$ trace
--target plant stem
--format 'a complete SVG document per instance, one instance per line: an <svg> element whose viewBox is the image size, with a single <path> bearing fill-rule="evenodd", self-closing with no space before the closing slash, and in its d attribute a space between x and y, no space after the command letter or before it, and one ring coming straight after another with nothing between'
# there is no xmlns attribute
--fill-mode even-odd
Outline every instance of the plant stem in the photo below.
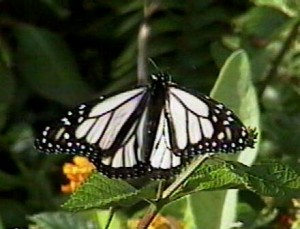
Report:
<svg viewBox="0 0 300 229"><path fill-rule="evenodd" d="M110 207L109 210L109 215L104 229L109 229L111 223L115 212L113 207Z"/></svg>
<svg viewBox="0 0 300 229"><path fill-rule="evenodd" d="M149 80L148 61L148 45L151 33L151 28L149 22L153 14L159 9L160 5L160 1L158 0L144 0L144 18L139 30L138 39L138 47L137 68L137 72L138 84L142 85L146 85L149 84L150 78Z"/></svg>
<svg viewBox="0 0 300 229"><path fill-rule="evenodd" d="M210 154L206 154L202 156L200 156L194 160L180 176L163 192L162 198L165 199L169 198L180 186L184 183L193 172L211 156Z"/></svg>
<svg viewBox="0 0 300 229"><path fill-rule="evenodd" d="M147 22L145 21L141 26L139 31L138 40L138 51L137 68L137 72L138 82L140 85L144 85L148 84L149 79L148 78L148 67L147 60L148 56L147 49L147 45L149 38L150 32L150 28Z"/></svg>
<svg viewBox="0 0 300 229"><path fill-rule="evenodd" d="M150 36L150 32L149 19L151 15L151 9L150 5L149 0L144 0L144 18L139 30L138 39L138 48L137 67L137 71L138 83L141 85L145 85L149 83L148 72L148 62L147 64L148 56L148 44Z"/></svg>
<svg viewBox="0 0 300 229"><path fill-rule="evenodd" d="M156 203L152 204L149 211L143 218L140 222L137 228L138 229L147 229L148 227L157 215L159 212L165 205L168 201L167 198L168 198L181 186L196 169L199 166L205 162L212 155L208 154L203 155L199 157L191 163L185 171L161 194L157 195L160 196ZM163 183L163 182L161 182L158 189L158 193L162 191L161 190Z"/></svg>
<svg viewBox="0 0 300 229"><path fill-rule="evenodd" d="M157 194L157 198L156 196L157 200L163 199L162 198L162 196L164 188L165 181L164 180L160 180L158 185Z"/></svg>
<svg viewBox="0 0 300 229"><path fill-rule="evenodd" d="M143 218L139 223L137 227L137 229L147 229L151 223L157 215L161 209L163 207L159 205L151 205L151 207L149 211Z"/></svg>
<svg viewBox="0 0 300 229"><path fill-rule="evenodd" d="M300 21L297 21L292 27L286 39L283 43L282 46L277 55L272 62L271 65L270 69L266 75L265 79L260 83L260 87L258 91L258 97L261 98L265 90L269 83L277 74L279 65L280 65L285 55L289 49L292 43L295 39L297 36L300 24Z"/></svg>

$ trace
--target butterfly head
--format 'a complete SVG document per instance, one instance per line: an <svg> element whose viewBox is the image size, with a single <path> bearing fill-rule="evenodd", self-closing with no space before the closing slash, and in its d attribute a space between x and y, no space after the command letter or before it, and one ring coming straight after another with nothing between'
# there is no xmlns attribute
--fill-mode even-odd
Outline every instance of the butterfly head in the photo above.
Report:
<svg viewBox="0 0 300 229"><path fill-rule="evenodd" d="M167 83L171 81L171 75L170 75L166 73L160 72L161 73L152 74L151 77L153 81L157 82L162 83L162 84Z"/></svg>

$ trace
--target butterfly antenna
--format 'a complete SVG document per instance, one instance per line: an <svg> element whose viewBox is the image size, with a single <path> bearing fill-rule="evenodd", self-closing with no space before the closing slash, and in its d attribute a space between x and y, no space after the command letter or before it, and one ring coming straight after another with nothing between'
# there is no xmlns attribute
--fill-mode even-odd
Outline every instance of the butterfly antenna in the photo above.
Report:
<svg viewBox="0 0 300 229"><path fill-rule="evenodd" d="M158 72L162 72L161 71L158 66L152 58L148 58L148 60Z"/></svg>

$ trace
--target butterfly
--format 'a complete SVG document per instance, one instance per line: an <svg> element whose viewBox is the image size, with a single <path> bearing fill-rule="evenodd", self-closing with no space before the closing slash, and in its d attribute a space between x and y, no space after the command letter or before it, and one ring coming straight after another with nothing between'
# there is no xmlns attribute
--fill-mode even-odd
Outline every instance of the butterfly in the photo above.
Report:
<svg viewBox="0 0 300 229"><path fill-rule="evenodd" d="M164 73L151 75L151 83L147 85L136 86L135 88L105 97L101 97L89 102L81 104L73 110L68 111L66 115L51 126L47 126L36 139L35 146L38 150L48 153L62 153L85 156L97 167L98 171L111 178L120 178L124 179L146 177L155 179L168 178L176 174L197 155L221 152L225 153L241 151L247 147L253 147L255 142L255 135L253 130L247 129L233 112L222 104L205 95L182 87L172 82L169 75Z"/></svg>

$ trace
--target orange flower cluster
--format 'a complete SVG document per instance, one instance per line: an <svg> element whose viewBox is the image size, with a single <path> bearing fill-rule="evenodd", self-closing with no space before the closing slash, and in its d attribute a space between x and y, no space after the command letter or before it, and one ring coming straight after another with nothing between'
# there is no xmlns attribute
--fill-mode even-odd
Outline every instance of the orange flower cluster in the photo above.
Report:
<svg viewBox="0 0 300 229"><path fill-rule="evenodd" d="M79 187L80 187L83 182L90 176L92 172L96 170L96 168L86 157L76 156L73 159L73 163L65 163L63 167L63 172L70 181L70 183L65 185L61 185L61 191L64 193L68 193L66 194L72 193Z"/></svg>
<svg viewBox="0 0 300 229"><path fill-rule="evenodd" d="M161 215L158 215L152 222L149 226L148 228L151 229L183 229L185 228L182 222L179 221L171 217L165 217ZM137 227L139 223L139 220L132 220L128 222L128 227L133 229Z"/></svg>

